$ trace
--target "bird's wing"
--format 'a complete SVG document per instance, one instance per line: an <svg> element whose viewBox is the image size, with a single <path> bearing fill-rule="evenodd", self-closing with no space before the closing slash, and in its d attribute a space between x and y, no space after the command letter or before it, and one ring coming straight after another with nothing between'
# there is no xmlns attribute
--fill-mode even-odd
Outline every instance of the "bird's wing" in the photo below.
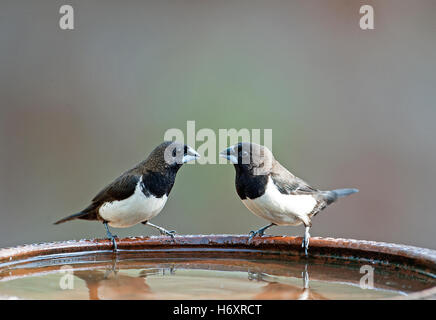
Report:
<svg viewBox="0 0 436 320"><path fill-rule="evenodd" d="M93 203L101 203L109 201L123 200L131 196L134 192L140 178L140 176L131 174L124 174L118 178L113 182L100 191L92 200Z"/></svg>
<svg viewBox="0 0 436 320"><path fill-rule="evenodd" d="M278 189L282 194L302 195L313 194L318 194L320 191L310 186L306 182L290 173L289 171L278 163L276 163L273 168L271 172L271 177L273 182Z"/></svg>
<svg viewBox="0 0 436 320"><path fill-rule="evenodd" d="M134 192L137 184L140 178L140 176L132 174L124 174L107 186L96 195L93 199L91 204L83 210L75 214L69 216L58 221L54 224L59 224L68 221L76 219L94 220L98 220L98 209L104 202L111 201L122 200L127 198L131 196Z"/></svg>

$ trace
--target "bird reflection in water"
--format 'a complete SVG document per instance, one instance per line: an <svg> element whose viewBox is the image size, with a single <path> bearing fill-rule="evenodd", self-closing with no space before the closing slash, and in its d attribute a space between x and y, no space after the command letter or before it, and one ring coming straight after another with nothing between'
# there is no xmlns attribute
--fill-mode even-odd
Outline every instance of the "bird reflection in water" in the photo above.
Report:
<svg viewBox="0 0 436 320"><path fill-rule="evenodd" d="M147 276L161 273L165 274L169 270L170 274L174 273L173 268L165 269L148 269L142 270L138 276L132 276L118 273L116 259L112 260L112 266L105 271L101 270L90 270L74 271L75 276L85 281L87 287L89 292L89 300L97 300L104 299L113 300L154 299L155 296L146 280Z"/></svg>
<svg viewBox="0 0 436 320"><path fill-rule="evenodd" d="M147 277L154 275L164 275L168 274L172 275L176 272L174 267L158 268L150 268L141 270L139 275L130 275L118 272L116 259L113 259L110 267L105 270L78 270L73 272L75 276L85 281L89 294L89 300L107 299L111 300L138 299L154 299L158 298L151 288L147 283ZM261 292L252 297L252 299L313 300L322 300L327 298L310 289L309 280L308 265L306 264L302 273L303 286L281 283L274 278L274 277L262 272L254 272L248 271L248 280L261 282L266 284L261 288Z"/></svg>
<svg viewBox="0 0 436 320"><path fill-rule="evenodd" d="M253 299L266 300L323 300L327 299L323 296L310 289L309 284L309 274L307 270L307 264L305 264L304 272L303 270L302 273L303 287L287 284L281 283L276 281L271 277L264 273L249 273L249 280L254 280L262 282L267 282L267 285L264 286L262 292L253 297Z"/></svg>

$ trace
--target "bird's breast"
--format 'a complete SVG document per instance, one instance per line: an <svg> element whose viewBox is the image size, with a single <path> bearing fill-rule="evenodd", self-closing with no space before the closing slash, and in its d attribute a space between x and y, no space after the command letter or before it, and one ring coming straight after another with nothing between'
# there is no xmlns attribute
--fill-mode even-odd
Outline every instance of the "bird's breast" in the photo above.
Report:
<svg viewBox="0 0 436 320"><path fill-rule="evenodd" d="M142 182L142 179L140 179L135 189L135 192L128 198L118 201L107 202L102 205L99 210L100 215L110 226L122 228L129 227L141 222L146 221L156 216L163 208L167 200L167 196L165 195L158 197L146 192L144 193L142 189L148 186L141 186Z"/></svg>
<svg viewBox="0 0 436 320"><path fill-rule="evenodd" d="M242 200L245 206L256 215L272 222L278 225L298 225L303 222L308 223L308 215L313 210L317 203L316 199L311 195L295 195L283 194L279 191L270 177L264 193L262 196L252 199L249 198Z"/></svg>

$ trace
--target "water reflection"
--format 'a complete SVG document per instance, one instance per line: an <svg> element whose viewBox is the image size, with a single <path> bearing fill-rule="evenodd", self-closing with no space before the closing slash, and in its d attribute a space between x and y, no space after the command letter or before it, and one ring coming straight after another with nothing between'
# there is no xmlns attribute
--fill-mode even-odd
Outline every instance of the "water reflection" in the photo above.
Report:
<svg viewBox="0 0 436 320"><path fill-rule="evenodd" d="M256 299L293 300L326 300L327 298L320 294L310 289L309 282L310 282L308 268L308 264L305 264L304 269L301 274L302 274L302 287L278 282L275 277L272 277L264 273L260 272L248 272L248 279L254 281L265 282L268 284L261 289L263 290L252 298Z"/></svg>
<svg viewBox="0 0 436 320"><path fill-rule="evenodd" d="M73 272L74 275L84 281L88 290L90 300L112 299L123 300L132 300L153 299L158 298L152 291L150 285L147 284L147 276L160 276L175 275L175 268L171 266L167 268L153 268L141 270L137 276L132 276L127 274L119 273L118 260L114 257L106 270L77 270Z"/></svg>
<svg viewBox="0 0 436 320"><path fill-rule="evenodd" d="M75 276L85 281L89 294L89 300L112 299L116 299L120 300L129 299L151 299L152 295L150 287L146 282L147 273L142 273L139 277L119 274L117 264L117 260L113 258L111 266L105 270L77 270L73 272Z"/></svg>
<svg viewBox="0 0 436 320"><path fill-rule="evenodd" d="M84 281L88 290L90 300L111 299L116 299L120 300L129 299L153 299L158 298L153 292L152 288L147 282L147 277L154 276L170 276L175 275L177 269L173 266L139 270L139 274L131 275L120 273L117 264L117 260L113 259L106 270L78 270L74 271L74 275ZM302 300L327 299L327 298L311 289L308 268L306 263L301 274L302 284L301 286L284 283L279 282L276 277L268 275L267 273L255 271L247 271L249 281L255 281L266 285L259 287L260 292L253 296L253 299L273 299Z"/></svg>
<svg viewBox="0 0 436 320"><path fill-rule="evenodd" d="M331 262L295 261L257 260L200 258L180 259L143 258L143 253L131 253L120 257L90 254L67 261L71 271L75 276L74 289L58 291L60 280L65 274L62 269L65 259L30 262L19 266L0 268L0 295L18 297L26 299L202 299L322 299L350 299L387 298L402 294L424 290L434 286L434 279L422 274L383 267L377 267L374 282L376 290L362 290L359 285L361 275L359 271L360 264L339 265Z"/></svg>
<svg viewBox="0 0 436 320"><path fill-rule="evenodd" d="M145 277L134 277L126 275L111 273L110 276L106 276L104 271L89 270L91 271L75 271L74 275L85 281L87 287L89 291L89 299L93 300L106 299L148 299L152 298L150 287L146 284Z"/></svg>

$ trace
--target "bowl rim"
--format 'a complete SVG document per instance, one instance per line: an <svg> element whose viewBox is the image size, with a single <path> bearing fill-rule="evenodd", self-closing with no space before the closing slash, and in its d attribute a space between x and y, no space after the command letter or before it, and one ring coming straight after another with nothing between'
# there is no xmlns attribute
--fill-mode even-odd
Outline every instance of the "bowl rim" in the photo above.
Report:
<svg viewBox="0 0 436 320"><path fill-rule="evenodd" d="M281 254L280 258L290 257L300 259L307 259L301 247L302 238L290 236L272 236L254 237L250 243L248 235L222 235L176 235L173 241L169 236L132 237L117 239L118 252L112 254L120 254L124 252L143 251L155 252L176 251L192 252L197 251L222 251L235 254L239 252ZM399 266L403 269L421 273L436 278L436 250L400 244L351 239L310 237L309 258L315 258L360 261L376 264ZM43 257L48 258L53 256L71 253L102 252L113 252L113 243L107 239L83 239L81 240L74 240L32 244L0 249L0 269L27 262ZM436 286L428 289L410 294L406 297L398 296L393 299L436 299Z"/></svg>

